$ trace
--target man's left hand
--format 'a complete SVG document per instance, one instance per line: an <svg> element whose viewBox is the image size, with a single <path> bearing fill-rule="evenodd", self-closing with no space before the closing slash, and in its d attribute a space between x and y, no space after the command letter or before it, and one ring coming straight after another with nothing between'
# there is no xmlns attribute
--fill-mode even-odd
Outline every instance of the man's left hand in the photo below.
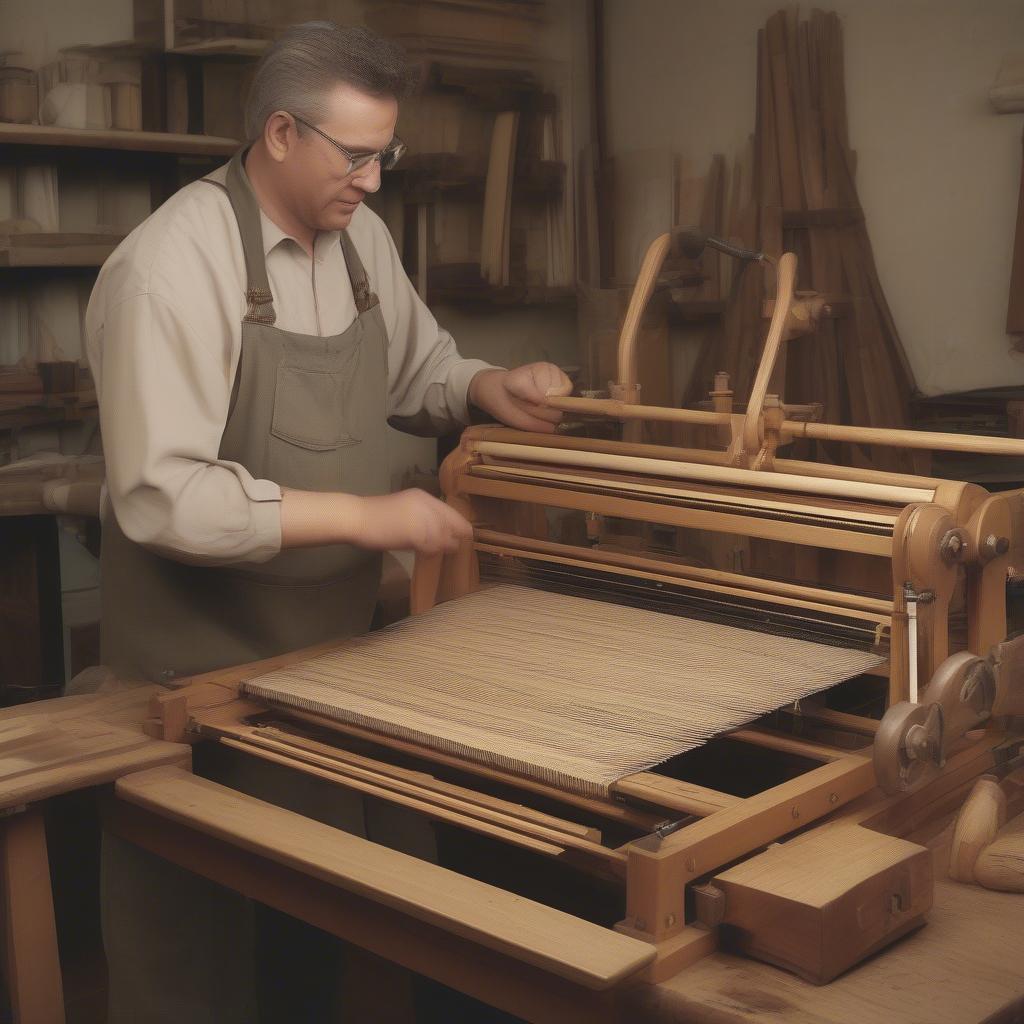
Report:
<svg viewBox="0 0 1024 1024"><path fill-rule="evenodd" d="M550 363L537 362L509 370L494 369L481 371L472 379L468 394L469 402L509 426L526 431L553 433L563 414L546 403L550 396L566 396L572 392L572 382L558 367Z"/></svg>

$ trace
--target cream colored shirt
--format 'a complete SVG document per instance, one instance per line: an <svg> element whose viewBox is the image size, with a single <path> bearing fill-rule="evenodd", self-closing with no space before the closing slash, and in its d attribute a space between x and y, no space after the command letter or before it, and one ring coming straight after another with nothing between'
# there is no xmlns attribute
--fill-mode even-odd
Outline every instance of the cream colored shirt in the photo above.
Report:
<svg viewBox="0 0 1024 1024"><path fill-rule="evenodd" d="M267 560L281 549L280 488L274 481L253 478L242 465L217 458L240 352L246 276L239 231L227 194L220 186L201 180L181 189L127 237L102 267L86 313L86 352L96 384L107 469L107 496L127 537L168 557L203 565ZM384 223L362 205L353 214L348 231L379 300L389 339L389 416L412 431L425 425L436 432L468 421L466 395L471 378L489 364L460 358L452 339L417 296ZM264 253L279 329L310 335L336 335L346 330L358 315L337 231L316 236L313 258L261 212ZM209 177L223 183L226 166Z"/></svg>

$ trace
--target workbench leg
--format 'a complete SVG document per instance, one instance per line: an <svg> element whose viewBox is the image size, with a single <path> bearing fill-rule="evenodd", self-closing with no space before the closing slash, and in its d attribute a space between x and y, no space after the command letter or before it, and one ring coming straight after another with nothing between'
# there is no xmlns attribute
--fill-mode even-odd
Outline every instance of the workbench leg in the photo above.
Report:
<svg viewBox="0 0 1024 1024"><path fill-rule="evenodd" d="M34 807L0 821L0 885L2 889L4 924L3 936L7 985L15 1024L64 1024L65 1016L62 986L43 813L41 809Z"/></svg>

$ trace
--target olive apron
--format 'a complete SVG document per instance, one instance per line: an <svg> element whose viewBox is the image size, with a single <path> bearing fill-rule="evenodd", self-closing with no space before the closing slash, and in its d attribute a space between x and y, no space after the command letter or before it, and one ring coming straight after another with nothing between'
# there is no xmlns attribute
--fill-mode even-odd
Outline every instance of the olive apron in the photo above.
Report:
<svg viewBox="0 0 1024 1024"><path fill-rule="evenodd" d="M239 225L248 279L239 364L230 409L219 449L219 459L241 464L253 477L295 489L375 495L390 489L386 446L387 334L379 304L346 231L340 237L359 316L344 333L330 337L295 334L278 328L265 265L259 207L246 178L239 153L228 166L227 191ZM210 567L191 565L161 557L126 539L112 514L104 522L102 554L102 660L117 671L156 682L269 657L338 636L362 633L369 627L379 582L381 555L345 545L286 550L264 563Z"/></svg>
<svg viewBox="0 0 1024 1024"><path fill-rule="evenodd" d="M327 338L279 330L265 264L259 208L238 153L229 164L225 187L239 226L247 276L240 359L218 458L241 464L254 477L295 489L375 495L389 490L389 467L386 448L387 333L379 304L350 238L342 230L341 243L359 315L346 331ZM189 565L161 557L130 541L109 512L103 525L101 659L121 676L167 684L174 678L265 658L332 638L365 632L372 620L382 556L346 544L283 551L265 563L219 567ZM248 901L106 834L103 855L103 929L110 970L110 1024L175 1021L231 1023L254 1020L253 907ZM432 834L414 827L390 805L363 803L358 795L294 776L273 766L242 758L212 764L206 773L234 787L341 828L434 859Z"/></svg>

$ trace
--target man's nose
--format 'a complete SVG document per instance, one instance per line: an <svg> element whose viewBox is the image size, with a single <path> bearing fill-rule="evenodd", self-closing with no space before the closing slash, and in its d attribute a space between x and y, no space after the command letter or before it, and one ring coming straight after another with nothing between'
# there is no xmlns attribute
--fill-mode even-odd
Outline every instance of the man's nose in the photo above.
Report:
<svg viewBox="0 0 1024 1024"><path fill-rule="evenodd" d="M374 159L355 172L352 179L352 183L362 190L368 193L375 193L381 187L381 168L379 159Z"/></svg>

